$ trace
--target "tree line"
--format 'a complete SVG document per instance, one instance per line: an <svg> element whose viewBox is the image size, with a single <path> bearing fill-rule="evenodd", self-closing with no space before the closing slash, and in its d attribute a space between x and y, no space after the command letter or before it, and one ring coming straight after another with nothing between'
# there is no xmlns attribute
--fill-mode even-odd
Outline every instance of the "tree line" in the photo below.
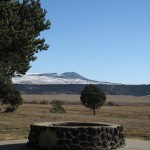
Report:
<svg viewBox="0 0 150 150"><path fill-rule="evenodd" d="M59 93L68 94L80 94L82 89L83 89L85 85L83 84L68 84L52 85L54 84L46 85L40 85L16 84L15 86L21 93L26 94L61 94ZM128 95L141 96L150 95L150 85L115 85L106 85L100 84L96 86L101 89L105 94L110 95Z"/></svg>

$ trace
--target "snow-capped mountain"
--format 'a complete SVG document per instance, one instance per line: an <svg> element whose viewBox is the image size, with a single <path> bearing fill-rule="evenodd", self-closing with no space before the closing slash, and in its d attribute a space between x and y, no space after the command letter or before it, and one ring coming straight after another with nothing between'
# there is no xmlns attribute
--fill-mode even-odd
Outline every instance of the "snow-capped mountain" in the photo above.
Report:
<svg viewBox="0 0 150 150"><path fill-rule="evenodd" d="M54 73L50 73L36 74L32 74L17 76L12 78L13 83L16 84L113 84L108 82L103 82L91 80L84 77L74 72L66 72L61 74Z"/></svg>

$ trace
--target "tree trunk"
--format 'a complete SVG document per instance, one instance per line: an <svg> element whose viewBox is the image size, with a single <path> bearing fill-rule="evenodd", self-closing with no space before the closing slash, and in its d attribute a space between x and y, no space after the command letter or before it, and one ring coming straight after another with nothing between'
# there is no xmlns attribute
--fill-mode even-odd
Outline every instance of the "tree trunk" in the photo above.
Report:
<svg viewBox="0 0 150 150"><path fill-rule="evenodd" d="M93 110L94 117L96 115L95 112L95 107Z"/></svg>

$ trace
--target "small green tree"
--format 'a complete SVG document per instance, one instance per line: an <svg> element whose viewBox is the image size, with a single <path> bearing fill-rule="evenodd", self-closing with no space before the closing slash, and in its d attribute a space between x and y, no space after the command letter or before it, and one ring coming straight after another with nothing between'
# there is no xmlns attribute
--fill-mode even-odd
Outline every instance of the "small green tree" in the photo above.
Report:
<svg viewBox="0 0 150 150"><path fill-rule="evenodd" d="M52 105L52 109L50 111L54 113L66 113L66 111L62 105L64 105L64 101L60 100L58 100L54 99L50 104Z"/></svg>
<svg viewBox="0 0 150 150"><path fill-rule="evenodd" d="M10 104L10 108L9 106L6 110L6 112L11 112L17 109L19 105L23 104L22 103L22 100L20 92L15 89L14 89L8 94L7 95L4 99L3 97L3 104Z"/></svg>
<svg viewBox="0 0 150 150"><path fill-rule="evenodd" d="M16 90L15 86L13 84L11 79L7 76L6 76L4 72L5 72L4 69L0 63L0 103L3 104L9 104L11 105L11 109L9 106L10 109L6 109L12 111L17 109L20 104L22 104L22 100L20 92Z"/></svg>
<svg viewBox="0 0 150 150"><path fill-rule="evenodd" d="M89 108L93 110L93 114L95 115L95 110L103 105L104 105L105 101L106 101L106 97L104 93L98 88L94 85L90 84L91 85L86 85L82 91L81 90L81 94L80 99L82 103L84 106Z"/></svg>

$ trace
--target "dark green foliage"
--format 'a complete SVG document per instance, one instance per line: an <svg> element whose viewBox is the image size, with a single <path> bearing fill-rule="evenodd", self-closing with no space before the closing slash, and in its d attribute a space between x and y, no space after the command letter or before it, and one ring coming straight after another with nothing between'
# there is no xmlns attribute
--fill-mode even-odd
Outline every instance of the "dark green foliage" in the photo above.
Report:
<svg viewBox="0 0 150 150"><path fill-rule="evenodd" d="M22 100L20 92L16 90L15 86L13 85L11 80L9 78L5 83L3 88L1 88L0 93L0 100L1 104L9 104L13 110L15 110L19 107L18 106L22 104ZM1 82L0 85L2 85Z"/></svg>
<svg viewBox="0 0 150 150"><path fill-rule="evenodd" d="M90 85L92 84L85 86L81 93L81 95L80 99L82 103L84 106L89 108L93 110L95 116L95 110L103 105L104 105L105 101L106 101L106 97L104 93L98 88L94 85Z"/></svg>
<svg viewBox="0 0 150 150"><path fill-rule="evenodd" d="M17 108L19 107L17 106L22 104L22 100L20 92L18 91L14 88L10 93L8 93L6 98L3 102L3 103L8 104L10 104L13 108Z"/></svg>
<svg viewBox="0 0 150 150"><path fill-rule="evenodd" d="M41 32L50 28L50 21L45 19L46 11L41 8L40 0L25 0L21 1L17 0L1 0L0 3L0 100L2 104L10 104L13 109L17 109L18 105L22 103L22 99L20 93L16 90L14 85L12 84L11 77L18 74L25 74L30 67L30 61L34 61L36 58L35 54L43 50L47 50L49 45L45 44L45 39L39 38Z"/></svg>
<svg viewBox="0 0 150 150"><path fill-rule="evenodd" d="M8 110L14 111L15 110L19 107L18 106L22 104L22 100L20 92L18 91L12 86L13 87L8 87L7 89L7 93L4 95L6 96L4 96L0 99L2 104L9 104L10 105L7 110L8 113Z"/></svg>
<svg viewBox="0 0 150 150"><path fill-rule="evenodd" d="M5 76L2 66L0 64L0 100L1 104L10 104L12 109L11 110L14 110L18 108L18 105L22 104L22 100L20 92L16 90L16 89L11 80L8 76ZM11 109L7 109L9 110Z"/></svg>
<svg viewBox="0 0 150 150"><path fill-rule="evenodd" d="M46 11L41 8L40 0L23 0L23 2L12 0L6 0L4 1L0 1L0 34L0 64L3 64L4 67L7 74L7 75L12 76L15 74L25 74L26 72L30 67L29 63L31 62L29 61L33 61L36 59L35 54L36 53L43 50L47 50L48 46L49 45L45 44L45 39L40 39L39 36L41 32L50 28L50 21L45 19Z"/></svg>
<svg viewBox="0 0 150 150"><path fill-rule="evenodd" d="M50 104L53 106L51 110L49 110L53 113L66 113L66 111L62 105L64 105L64 101L60 100L53 100Z"/></svg>
<svg viewBox="0 0 150 150"><path fill-rule="evenodd" d="M8 76L6 76L3 66L0 64L0 101L3 102L3 99L6 97L8 92L10 92L14 90L14 86L13 86L12 82Z"/></svg>

